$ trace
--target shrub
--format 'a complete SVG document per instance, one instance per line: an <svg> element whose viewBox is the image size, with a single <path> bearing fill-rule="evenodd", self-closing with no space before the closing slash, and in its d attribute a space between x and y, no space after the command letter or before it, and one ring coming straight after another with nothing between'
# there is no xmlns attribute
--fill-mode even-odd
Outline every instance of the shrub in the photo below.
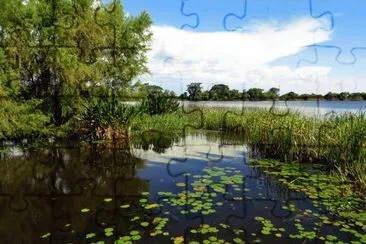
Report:
<svg viewBox="0 0 366 244"><path fill-rule="evenodd" d="M180 106L179 101L175 98L171 96L166 92L156 91L150 91L148 95L146 100L142 103L142 106L148 114L153 115L159 115L163 114L176 112L179 108Z"/></svg>
<svg viewBox="0 0 366 244"><path fill-rule="evenodd" d="M0 99L0 140L20 139L43 135L47 133L45 126L50 120L50 116L45 115L38 107L41 101L37 100L31 100L21 104L7 99Z"/></svg>
<svg viewBox="0 0 366 244"><path fill-rule="evenodd" d="M93 99L92 101L85 105L85 110L82 114L79 120L82 122L81 127L83 134L92 140L111 139L119 138L122 139L127 137L130 121L131 123L132 118L142 113L143 111L142 107L138 106L128 105L120 101L113 99L108 100L98 99Z"/></svg>

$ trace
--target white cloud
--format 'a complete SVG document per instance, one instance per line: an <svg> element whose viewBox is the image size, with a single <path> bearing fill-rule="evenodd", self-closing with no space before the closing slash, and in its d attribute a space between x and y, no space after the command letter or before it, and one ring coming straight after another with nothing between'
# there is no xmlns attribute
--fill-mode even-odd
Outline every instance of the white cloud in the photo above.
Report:
<svg viewBox="0 0 366 244"><path fill-rule="evenodd" d="M152 75L143 78L147 81L161 84L179 82L186 84L193 82L201 82L206 87L216 83L224 83L233 88L241 89L255 86L266 88L274 86L280 86L283 92L293 88L308 90L305 86L313 86L310 90L314 91L314 82L320 79L327 80L332 67L320 66L292 69L288 66L271 65L271 63L279 59L299 53L308 45L327 41L331 39L332 33L323 29L328 24L316 19L304 17L284 24L278 22L262 23L247 27L245 32L195 32L183 30L168 26L153 26L154 40L152 46L152 50L149 54L149 67ZM296 84L304 86L302 89Z"/></svg>

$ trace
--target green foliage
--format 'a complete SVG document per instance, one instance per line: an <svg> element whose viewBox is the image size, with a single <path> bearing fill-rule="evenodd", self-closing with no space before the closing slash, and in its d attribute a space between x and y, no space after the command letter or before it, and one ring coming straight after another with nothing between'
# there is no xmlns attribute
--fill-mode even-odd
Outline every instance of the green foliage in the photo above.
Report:
<svg viewBox="0 0 366 244"><path fill-rule="evenodd" d="M248 90L249 100L254 101L260 100L264 100L265 96L263 93L263 89L257 88L252 88Z"/></svg>
<svg viewBox="0 0 366 244"><path fill-rule="evenodd" d="M163 92L159 90L154 89L149 91L147 98L143 103L142 106L148 114L153 115L159 115L163 114L176 112L178 110L180 106L179 102L176 98L171 96L167 91Z"/></svg>
<svg viewBox="0 0 366 244"><path fill-rule="evenodd" d="M209 92L210 96L209 97L213 100L229 100L230 98L230 90L228 86L223 84L213 85Z"/></svg>
<svg viewBox="0 0 366 244"><path fill-rule="evenodd" d="M293 92L288 92L290 93L287 93L281 96L282 99L285 100L296 100L299 96L299 95Z"/></svg>
<svg viewBox="0 0 366 244"><path fill-rule="evenodd" d="M151 116L147 114L144 114L135 118L131 125L131 130L137 132L142 132L150 130L165 131L172 133L177 133L177 132L181 133L185 125L189 123L189 118L183 115L179 112L175 113L165 114L158 116Z"/></svg>
<svg viewBox="0 0 366 244"><path fill-rule="evenodd" d="M192 83L187 86L187 90L189 95L189 100L198 101L196 100L201 100L202 92L202 90L201 83Z"/></svg>
<svg viewBox="0 0 366 244"><path fill-rule="evenodd" d="M143 112L141 106L135 106L124 103L115 99L94 99L85 105L85 110L82 114L80 120L82 123L81 128L84 134L89 138L93 140L108 139L123 137L127 137L130 121L135 117Z"/></svg>
<svg viewBox="0 0 366 244"><path fill-rule="evenodd" d="M183 100L204 101L229 101L246 100L255 101L280 100L346 100L359 101L366 100L366 93L361 92L351 93L347 92L337 93L329 92L325 95L317 94L298 94L292 91L289 92L280 96L280 89L275 87L270 88L266 93L263 89L257 88L251 88L248 90L244 90L241 92L235 89L230 89L228 85L223 84L213 85L210 90L202 91L201 83L192 83L187 86L187 91L180 95Z"/></svg>
<svg viewBox="0 0 366 244"><path fill-rule="evenodd" d="M0 95L29 98L47 98L47 111L52 113L53 122L57 125L61 125L80 112L86 95L109 95L111 89L118 93L124 87L128 86L131 80L147 71L147 58L146 53L149 49L152 35L150 28L152 22L150 16L144 11L138 16L126 16L120 0L114 1L107 6L95 8L95 0L83 0L77 1L61 0L55 1L43 0L15 1L1 1L0 6L3 13L0 18L0 23L2 35L2 48L0 48Z"/></svg>
<svg viewBox="0 0 366 244"><path fill-rule="evenodd" d="M307 163L312 162L317 162L329 165L330 169L337 169L339 176L346 182L350 181L363 192L366 191L366 176L365 172L366 152L364 145L366 132L366 115L361 113L359 114L345 114L321 120L302 116L297 113L291 113L286 116L276 116L266 109L247 109L241 116L238 110L237 114L229 113L224 109L200 109L203 113L204 117L203 125L202 129L218 131L224 131L227 133L239 133L242 138L253 146L266 153L265 157L273 158L285 161L295 161ZM136 131L156 130L161 131L179 131L190 128L186 125L194 125L198 126L201 119L199 113L184 114L182 113L176 113L162 116L145 116L139 117L133 122L132 129Z"/></svg>
<svg viewBox="0 0 366 244"><path fill-rule="evenodd" d="M290 189L295 191L302 192L310 199L312 199L315 206L317 207L320 205L325 206L330 213L341 216L346 217L348 223L353 222L362 227L365 222L366 212L363 207L364 205L362 195L358 194L353 188L352 183L346 183L340 178L335 175L331 175L320 170L319 165L303 165L288 163L284 163L272 160L253 160L250 164L254 167L263 169L264 173L274 176L279 181ZM321 218L323 224L331 224L330 220L326 216L322 216ZM345 226L342 220L338 220L338 226ZM308 215L312 214L312 210L306 210L307 214Z"/></svg>
<svg viewBox="0 0 366 244"><path fill-rule="evenodd" d="M1 99L0 102L0 140L15 139L30 138L28 137L40 136L46 134L45 125L50 121L50 117L44 114L37 108L40 103L40 101L35 100L29 101L26 103L17 103L11 100Z"/></svg>

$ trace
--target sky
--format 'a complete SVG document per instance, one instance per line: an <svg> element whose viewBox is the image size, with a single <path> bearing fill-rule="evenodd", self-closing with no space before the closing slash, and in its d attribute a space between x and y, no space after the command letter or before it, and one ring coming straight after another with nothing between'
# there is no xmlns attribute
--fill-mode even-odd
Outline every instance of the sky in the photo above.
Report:
<svg viewBox="0 0 366 244"><path fill-rule="evenodd" d="M137 15L144 10L149 12L154 22L152 27L153 35L152 50L148 53L150 74L139 77L142 81L156 84L180 94L186 90L187 83L200 82L204 89L208 89L214 84L225 84L234 89L247 89L258 87L267 90L272 87L280 88L281 94L291 91L299 93L356 92L366 91L366 76L364 71L366 66L366 23L365 19L366 1L355 0L350 4L343 0L224 0L123 0L124 11L130 15Z"/></svg>

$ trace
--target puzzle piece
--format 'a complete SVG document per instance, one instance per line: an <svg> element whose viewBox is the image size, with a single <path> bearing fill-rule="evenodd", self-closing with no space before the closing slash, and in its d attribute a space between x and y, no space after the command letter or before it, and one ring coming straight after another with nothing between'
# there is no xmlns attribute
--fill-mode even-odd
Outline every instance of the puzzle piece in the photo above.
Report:
<svg viewBox="0 0 366 244"><path fill-rule="evenodd" d="M349 40L346 44L342 39L336 37L327 44L314 44L309 46L309 49L313 51L313 58L299 60L298 65L301 65L302 63L317 64L319 60L318 52L322 50L330 50L332 53L333 60L329 58L327 61L330 62L334 61L341 65L353 65L359 62L363 62L363 60L359 60L358 56L363 59L361 55L366 48L364 39L357 33L362 33L363 26L358 21L358 17L362 16L363 14L362 10L365 6L362 1L357 1L357 5L347 6L341 4L331 5L327 4L327 2L322 2L314 0L309 0L309 11L311 16L315 18L326 16L328 16L330 25L328 30L333 31L337 31L337 33L344 33L347 28L345 24L352 24L357 26L359 32L355 32L348 36ZM352 20L345 20L345 18L352 16ZM314 14L314 12L321 13L319 14ZM348 58L343 57L347 54Z"/></svg>
<svg viewBox="0 0 366 244"><path fill-rule="evenodd" d="M310 199L320 199L331 190L324 186L324 177L308 173L300 164L290 166L266 165L271 169L249 166L249 156L256 158L249 150L257 151L277 158L281 156L284 162L300 161L298 156L291 151L295 147L315 147L319 151L331 146L329 142L322 140L322 132L336 128L325 124L319 130L318 146L295 144L293 139L296 133L284 120L289 117L291 105L284 101L285 109L278 107L278 101L274 100L269 105L270 117L267 134L258 129L259 136L256 143L260 148L243 146L246 132L250 129L251 120L241 124L241 120L248 111L246 102L242 101L241 111L227 109L220 120L221 130L213 134L202 135L191 133L192 129L199 130L204 127L205 114L200 107L187 108L182 100L182 114L191 118L196 113L195 119L187 123L177 137L157 130L146 129L140 133L141 138L133 137L130 145L90 145L85 152L78 144L70 148L55 147L38 156L30 169L20 168L28 173L20 181L24 180L26 192L15 192L5 178L1 180L0 199L10 210L5 213L15 220L18 214L28 214L30 225L35 234L52 243L99 241L112 242L121 238L125 241L166 243L175 237L174 242L190 241L215 242L225 240L236 242L261 240L272 243L275 237L293 238L295 227L300 239L315 235L315 241L322 241L324 233L340 233L339 228L331 224L338 221L323 204ZM205 28L204 24L215 18L225 31L241 31L253 10L250 0L237 1L237 7L212 18L192 10L197 1L182 0L180 10L182 16L191 20L196 19L196 24L182 24L181 29ZM94 22L103 29L109 29L113 35L108 46L97 46L84 56L86 64L95 64L97 51L112 51L111 78L120 78L113 72L114 68L119 68L119 57L114 54L116 48L122 48L116 40L118 29L112 22L102 22L102 11L115 15L115 4L112 9L108 10L100 6L96 8ZM329 31L334 28L333 12L329 11L319 13L314 10L314 0L308 0L309 9L304 8L314 19L331 18ZM362 131L351 136L346 144L355 151L361 151L365 135ZM74 17L79 14L77 6L74 11L65 15L67 25L56 26L54 22L51 27L58 27L67 32L76 21ZM313 185L301 185L302 189L292 187L294 182L304 180L313 179ZM234 129L245 135L233 141L227 132ZM83 43L62 46L83 52ZM166 58L164 62L168 71L173 58ZM312 225L314 218L318 217L325 223ZM47 224L39 224L39 220L53 224L47 229L43 229ZM280 180L275 178L282 170L286 173ZM267 144L261 142L271 136L274 140ZM47 47L61 48L55 41ZM20 236L21 241L26 241L23 231ZM355 59L357 48L350 52ZM314 214L326 215L323 219ZM46 49L46 45L34 48ZM212 6L211 1L203 7ZM228 3L219 3L223 8ZM316 102L319 109L321 100ZM352 238L344 238L350 243ZM304 234L304 225L308 231ZM284 143L278 138L285 138ZM29 240L38 239L33 236ZM15 241L9 238L4 240Z"/></svg>
<svg viewBox="0 0 366 244"><path fill-rule="evenodd" d="M208 218L201 214L191 216L190 214L186 215L186 216L190 221L199 220L201 224L207 223L208 222L203 220ZM233 219L240 219L245 220L246 218L246 214L239 216L237 213L232 215L228 215L227 220L226 218L226 223L228 223ZM191 232L193 229L196 233L194 226L190 226L185 232L185 240L193 238ZM185 177L186 187L189 180L187 178L192 176L188 176L186 172L182 172L178 174L172 174L173 177L183 176ZM224 193L223 198L225 201L233 202L238 201L238 196L230 197L225 195ZM267 200L264 198L260 198L256 201L270 201L269 202L274 204L274 207L271 208L273 212L276 208L277 202L273 200ZM245 199L242 201L239 200L243 205L243 208L244 214L246 210L247 200ZM214 163L217 165L224 163L223 158L220 158L219 160ZM241 237L246 240L248 237L248 233L243 229L241 230L245 233L245 235ZM185 163L189 162L189 159L184 159ZM244 177L245 180L251 177ZM230 232L234 234L233 230L228 232ZM257 180L257 177L253 178ZM256 199L252 200L250 201L255 201L255 200ZM189 199L186 200L189 202ZM188 190L188 188L185 189ZM196 239L191 239L194 240Z"/></svg>
<svg viewBox="0 0 366 244"><path fill-rule="evenodd" d="M222 25L222 28L228 31L232 31L239 30L241 27L231 27L233 22L236 23L240 21L242 23L246 16L247 8L247 0L239 1L235 2L235 6L240 10L239 15L235 12L229 10L225 11L224 9L228 9L228 6L220 3L215 3L220 5L220 7L214 9L216 13L206 14L211 10L203 7L211 5L208 1L186 0L181 0L181 4L180 11L181 15L192 20L195 16L195 22L186 23L181 26L181 29L185 29L190 28L190 29L205 28L209 21L215 21L217 24L217 26ZM197 8L201 10L200 12L192 11L192 9ZM220 10L221 16L217 17L218 10Z"/></svg>
<svg viewBox="0 0 366 244"><path fill-rule="evenodd" d="M200 23L200 19L198 14L196 13L185 13L185 5L187 1L190 1L188 0L182 0L181 5L180 11L183 16L188 17L194 16L196 19L196 23L195 25L185 24L181 26L181 29L184 29L185 27L189 27L194 29L198 27Z"/></svg>
<svg viewBox="0 0 366 244"><path fill-rule="evenodd" d="M228 13L228 14L224 16L223 22L223 26L225 30L230 31L234 31L240 29L240 27L233 28L229 28L227 27L228 23L228 19L233 17L242 21L246 17L247 13L247 0L243 0L243 11L242 15L238 15L234 13Z"/></svg>

